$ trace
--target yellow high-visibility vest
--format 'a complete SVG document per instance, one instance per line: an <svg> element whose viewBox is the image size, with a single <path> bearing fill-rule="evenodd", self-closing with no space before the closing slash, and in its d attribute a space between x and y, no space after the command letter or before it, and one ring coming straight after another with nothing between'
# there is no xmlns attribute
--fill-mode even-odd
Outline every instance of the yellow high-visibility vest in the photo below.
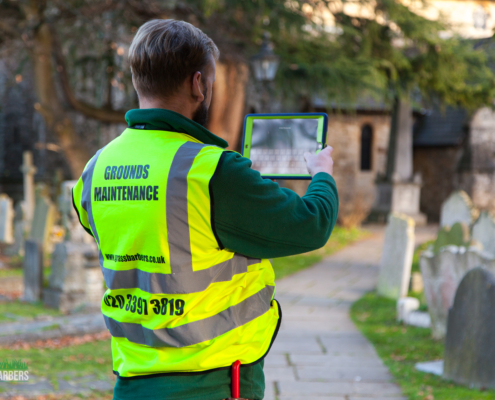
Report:
<svg viewBox="0 0 495 400"><path fill-rule="evenodd" d="M244 365L257 362L267 353L278 328L280 309L274 298L274 271L269 261L251 258L220 248L213 229L209 185L224 149L202 143L190 136L175 132L126 129L123 134L99 151L88 163L73 192L74 203L82 224L91 231L99 247L99 259L107 289L102 302L102 313L112 337L113 369L119 376L126 377L173 372L193 372L230 367L237 359Z"/></svg>

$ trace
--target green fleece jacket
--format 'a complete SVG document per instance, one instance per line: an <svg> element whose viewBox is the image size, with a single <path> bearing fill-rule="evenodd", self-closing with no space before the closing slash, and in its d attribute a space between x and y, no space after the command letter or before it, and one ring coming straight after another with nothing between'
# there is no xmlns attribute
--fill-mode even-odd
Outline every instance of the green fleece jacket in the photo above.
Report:
<svg viewBox="0 0 495 400"><path fill-rule="evenodd" d="M251 161L235 152L223 152L210 185L212 226L220 248L225 248L254 258L277 258L306 252L322 247L327 241L336 222L338 210L338 195L334 179L328 173L319 173L314 176L305 195L301 197L291 190L279 187L278 183L262 178L259 173L251 168ZM114 392L114 400L140 399L169 400L219 400L230 397L230 370L219 370L200 374L190 374L150 376L133 379L118 378ZM138 109L127 112L126 117L129 127L143 130L143 140L146 136L146 130L163 130L185 133L204 143L226 148L228 143L210 132L205 128L177 113L162 109ZM240 379L240 393L242 398L262 400L265 387L262 361L256 364L241 368Z"/></svg>

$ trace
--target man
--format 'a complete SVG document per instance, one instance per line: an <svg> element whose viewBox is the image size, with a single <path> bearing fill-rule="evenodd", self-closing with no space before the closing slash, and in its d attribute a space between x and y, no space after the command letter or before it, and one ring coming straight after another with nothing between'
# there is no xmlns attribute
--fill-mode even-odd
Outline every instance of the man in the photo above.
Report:
<svg viewBox="0 0 495 400"><path fill-rule="evenodd" d="M332 176L332 148L327 148L318 154L306 154L308 169L313 178L306 195L301 197L271 181L261 179L260 174L250 168L252 162L236 153L225 150L228 143L205 129L215 78L215 62L219 54L216 45L200 30L185 22L170 20L154 20L143 25L134 37L129 56L134 86L139 96L140 110L130 110L126 116L129 128L97 153L89 162L73 191L74 203L82 224L98 243L100 262L107 287L101 310L112 337L113 370L118 377L113 399L183 399L220 400L231 396L231 364L240 359L240 397L261 400L264 394L263 358L268 352L280 325L281 311L274 297L274 272L267 258L287 256L320 248L327 242L336 220L338 209L337 190Z"/></svg>

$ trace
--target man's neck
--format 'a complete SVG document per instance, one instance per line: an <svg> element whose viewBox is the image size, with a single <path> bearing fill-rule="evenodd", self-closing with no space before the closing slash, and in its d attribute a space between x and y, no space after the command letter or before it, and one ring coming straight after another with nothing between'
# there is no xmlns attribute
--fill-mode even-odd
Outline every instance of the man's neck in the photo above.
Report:
<svg viewBox="0 0 495 400"><path fill-rule="evenodd" d="M152 99L140 98L139 101L140 109L147 109L156 108L169 110L180 114L189 119L192 119L193 114L193 110L188 106L187 102L177 98L168 100L158 99Z"/></svg>

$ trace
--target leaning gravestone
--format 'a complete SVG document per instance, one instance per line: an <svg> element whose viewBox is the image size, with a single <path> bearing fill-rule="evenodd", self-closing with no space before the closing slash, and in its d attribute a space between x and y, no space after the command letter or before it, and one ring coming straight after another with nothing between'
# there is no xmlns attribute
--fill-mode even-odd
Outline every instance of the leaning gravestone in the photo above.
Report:
<svg viewBox="0 0 495 400"><path fill-rule="evenodd" d="M474 206L469 196L463 191L456 191L442 204L440 222L440 227L451 226L458 222L463 223L469 227L478 215L478 211Z"/></svg>
<svg viewBox="0 0 495 400"><path fill-rule="evenodd" d="M410 277L414 247L414 228L415 224L413 219L405 215L394 213L389 216L388 224L385 233L385 238L380 267L380 271L377 288L378 294L384 297L396 300L407 295Z"/></svg>
<svg viewBox="0 0 495 400"><path fill-rule="evenodd" d="M482 245L484 251L491 255L495 257L495 220L493 216L488 212L484 211L473 226L472 231L472 239Z"/></svg>
<svg viewBox="0 0 495 400"><path fill-rule="evenodd" d="M54 224L55 214L55 209L48 196L46 195L44 187L39 186L36 195L36 201L29 239L34 240L43 245L43 250L48 249L50 234Z"/></svg>
<svg viewBox="0 0 495 400"><path fill-rule="evenodd" d="M13 217L14 219L13 201L8 196L4 194L0 194L0 242L6 243L10 244L14 242L13 233Z"/></svg>
<svg viewBox="0 0 495 400"><path fill-rule="evenodd" d="M43 280L43 254L40 243L32 240L26 240L25 244L24 267L23 273L24 275L24 301L38 301L41 299Z"/></svg>
<svg viewBox="0 0 495 400"><path fill-rule="evenodd" d="M449 312L445 351L444 370L443 377L474 388L495 388L495 275L482 268L475 268L467 273L457 289L453 306Z"/></svg>

